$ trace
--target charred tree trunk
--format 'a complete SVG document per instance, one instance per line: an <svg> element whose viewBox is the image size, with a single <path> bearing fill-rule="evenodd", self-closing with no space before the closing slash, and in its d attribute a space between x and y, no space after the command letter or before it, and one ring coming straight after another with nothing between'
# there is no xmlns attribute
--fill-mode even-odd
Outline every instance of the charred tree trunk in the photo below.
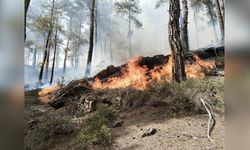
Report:
<svg viewBox="0 0 250 150"><path fill-rule="evenodd" d="M91 71L92 55L93 55L94 39L94 27L95 11L95 0L92 0L92 5L90 17L90 28L89 43L89 49L88 53L87 64L85 73L85 77L88 77L90 75Z"/></svg>
<svg viewBox="0 0 250 150"><path fill-rule="evenodd" d="M56 27L55 35L54 42L54 53L52 67L51 73L50 84L52 84L53 83L54 71L56 57L57 49L57 37L58 27ZM57 17L57 21L58 23L58 19Z"/></svg>
<svg viewBox="0 0 250 150"><path fill-rule="evenodd" d="M24 29L24 41L26 38L26 22L28 9L30 4L30 0L25 0L25 16Z"/></svg>
<svg viewBox="0 0 250 150"><path fill-rule="evenodd" d="M44 54L43 61L41 65L39 76L38 82L41 83L42 83L43 74L44 70L44 68L47 58L47 54L49 50L50 40L53 29L53 26L51 22L50 27L50 28L48 32L46 41ZM54 14L54 10L55 0L53 0L52 5L51 12L51 16L50 17L52 21L52 19Z"/></svg>
<svg viewBox="0 0 250 150"><path fill-rule="evenodd" d="M47 57L45 71L45 80L48 81L49 72L49 68L50 54L51 44L50 42L47 54Z"/></svg>
<svg viewBox="0 0 250 150"><path fill-rule="evenodd" d="M51 34L52 31L49 31L47 37L45 48L43 59L40 69L39 78L38 82L41 83L42 83L43 74L44 70L44 67L46 63L48 53L49 45L49 41Z"/></svg>
<svg viewBox="0 0 250 150"><path fill-rule="evenodd" d="M169 42L171 50L171 54L173 59L172 71L172 75L173 81L180 82L186 80L185 68L184 61L184 51L182 46L182 42L180 36L179 24L180 12L180 2L177 0L170 0L169 7L169 24L168 28L169 32Z"/></svg>
<svg viewBox="0 0 250 150"><path fill-rule="evenodd" d="M185 53L189 51L189 44L188 29L188 12L189 14L188 9L188 4L187 0L182 0L183 10L183 16L181 30L181 35L183 43L184 51Z"/></svg>
<svg viewBox="0 0 250 150"><path fill-rule="evenodd" d="M223 18L221 9L220 5L219 0L215 0L217 12L217 17L218 15L219 23L221 32L221 36L223 42L224 40L224 18Z"/></svg>

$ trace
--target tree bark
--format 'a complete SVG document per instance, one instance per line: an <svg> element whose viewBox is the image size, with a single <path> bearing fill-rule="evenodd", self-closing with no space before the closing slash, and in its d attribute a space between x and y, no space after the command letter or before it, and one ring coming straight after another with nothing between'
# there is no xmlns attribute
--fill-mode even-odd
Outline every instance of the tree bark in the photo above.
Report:
<svg viewBox="0 0 250 150"><path fill-rule="evenodd" d="M89 43L89 49L88 53L87 64L85 73L85 77L88 77L90 75L91 71L92 55L93 55L94 39L94 26L95 10L95 0L92 0L92 5L90 17L90 28Z"/></svg>
<svg viewBox="0 0 250 150"><path fill-rule="evenodd" d="M26 40L26 22L28 9L30 4L30 0L25 0L25 16L24 29L24 40Z"/></svg>
<svg viewBox="0 0 250 150"><path fill-rule="evenodd" d="M182 42L180 36L179 24L180 12L180 2L177 0L170 0L169 7L169 24L168 28L169 32L169 44L171 49L171 53L173 62L172 67L172 75L173 81L180 82L186 80L185 66L184 63L184 51L182 46Z"/></svg>
<svg viewBox="0 0 250 150"><path fill-rule="evenodd" d="M43 61L41 65L39 76L39 77L38 81L41 85L43 76L44 68L47 58L47 54L49 49L50 38L53 30L53 26L54 25L50 24L50 28L48 32L46 41L44 54ZM51 13L51 17L50 15L51 20L52 20L54 13L55 0L53 0L52 4Z"/></svg>
<svg viewBox="0 0 250 150"><path fill-rule="evenodd" d="M183 10L183 16L182 23L181 32L181 36L182 38L184 51L185 53L189 51L189 44L188 29L188 4L187 0L182 0Z"/></svg>
<svg viewBox="0 0 250 150"><path fill-rule="evenodd" d="M56 57L57 47L57 37L58 27L56 27L55 35L54 42L54 53L52 67L51 73L50 84L52 84L53 83L54 71ZM58 22L58 17L56 23L57 25Z"/></svg>
<svg viewBox="0 0 250 150"><path fill-rule="evenodd" d="M223 42L224 40L224 18L223 18L221 9L220 5L219 0L215 0L217 12L217 17L218 15L219 23L221 32L221 36Z"/></svg>
<svg viewBox="0 0 250 150"><path fill-rule="evenodd" d="M47 54L47 57L45 71L45 80L48 81L49 73L49 66L50 56L51 44L50 42Z"/></svg>

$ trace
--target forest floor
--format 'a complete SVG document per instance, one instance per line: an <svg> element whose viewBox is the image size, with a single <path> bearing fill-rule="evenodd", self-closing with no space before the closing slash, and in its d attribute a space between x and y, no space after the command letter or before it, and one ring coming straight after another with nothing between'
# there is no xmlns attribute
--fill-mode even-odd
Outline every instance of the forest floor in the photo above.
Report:
<svg viewBox="0 0 250 150"><path fill-rule="evenodd" d="M215 116L216 124L214 129L211 134L212 142L209 141L206 135L207 129L208 116L206 113L194 114L189 114L183 113L180 115L174 113L173 110L168 107L162 106L152 106L152 97L142 105L135 108L124 111L120 111L117 115L115 120L124 122L119 127L111 128L112 142L104 148L100 145L84 148L82 149L94 149L131 150L163 150L167 149L172 150L180 150L185 149L189 150L212 149L224 149L224 139L225 141L224 132L225 128L223 95L222 95L224 88L216 91L216 100L220 101L215 103L219 106ZM76 127L68 124L64 120L75 118L76 116L68 112L70 110L60 109L56 110L47 104L41 103L38 99L37 90L33 91L25 92L25 149L64 149L80 149L71 147L79 142L74 142L77 135L83 126ZM154 128L158 131L153 135L141 138L142 134L145 133L148 128ZM224 77L216 77L208 80L217 83L224 84ZM63 119L59 121L54 118L60 118Z"/></svg>
<svg viewBox="0 0 250 150"><path fill-rule="evenodd" d="M212 133L212 138L214 142L210 142L206 136L208 116L206 115L202 115L177 117L170 117L167 110L151 107L142 107L138 109L128 112L123 113L119 116L124 122L123 126L116 128L112 131L114 137L114 141L112 149L123 150L167 150L200 150L204 149L219 150L224 149L224 131L225 123L223 115L219 115L215 118L216 120L216 125ZM151 136L141 138L142 134L149 128L153 128L157 129L156 134Z"/></svg>

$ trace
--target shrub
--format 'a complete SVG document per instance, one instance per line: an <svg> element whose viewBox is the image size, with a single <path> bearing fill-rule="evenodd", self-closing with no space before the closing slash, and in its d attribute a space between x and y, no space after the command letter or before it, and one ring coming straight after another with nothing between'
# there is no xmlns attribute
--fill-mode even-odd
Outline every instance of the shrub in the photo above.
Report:
<svg viewBox="0 0 250 150"><path fill-rule="evenodd" d="M91 145L96 145L109 146L107 145L111 144L111 130L109 127L111 123L114 119L115 118L114 111L113 109L109 107L104 105L99 105L101 106L97 106L97 109L94 115L86 121L79 133L76 137L72 142L74 142L71 144L80 143L79 148L84 149Z"/></svg>
<svg viewBox="0 0 250 150"><path fill-rule="evenodd" d="M157 107L162 106L166 106L170 108L171 112L175 115L179 115L188 114L188 115L205 112L202 106L201 105L200 98L202 97L209 100L212 105L217 103L215 102L217 102L215 98L210 94L212 93L216 93L223 90L223 84L222 84L218 82L214 82L206 79L202 80L195 79L191 79L181 83L174 83L176 82L171 83L163 82L159 83L155 82L150 85L147 91L149 99L150 105Z"/></svg>
<svg viewBox="0 0 250 150"><path fill-rule="evenodd" d="M72 134L73 133L75 129L73 124L70 123L70 121L62 118L50 117L46 118L44 118L41 122L37 124L35 128L32 129L34 130L29 130L26 136L25 137L25 143L26 147L28 144L29 148L27 147L24 149L34 149L38 150L43 149L49 149L53 147L56 143L59 143L62 138Z"/></svg>

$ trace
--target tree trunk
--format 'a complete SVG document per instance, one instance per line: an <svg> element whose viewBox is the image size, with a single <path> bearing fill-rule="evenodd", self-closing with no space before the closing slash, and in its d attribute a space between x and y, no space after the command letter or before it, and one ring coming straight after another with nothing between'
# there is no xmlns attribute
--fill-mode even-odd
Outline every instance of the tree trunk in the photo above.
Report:
<svg viewBox="0 0 250 150"><path fill-rule="evenodd" d="M90 75L91 71L92 55L93 55L94 39L94 26L95 10L95 0L92 0L92 5L90 17L90 28L89 43L89 49L88 53L87 64L85 73L85 77L88 77Z"/></svg>
<svg viewBox="0 0 250 150"><path fill-rule="evenodd" d="M223 19L224 23L225 21L225 4L224 0L221 0L221 7Z"/></svg>
<svg viewBox="0 0 250 150"><path fill-rule="evenodd" d="M49 47L48 48L49 43L50 39L49 41L51 35L51 31L49 31L47 37L45 48L43 59L41 66L39 75L39 79L38 82L41 83L42 83L43 74L44 70L45 62L46 64L47 57L48 53L47 55L48 51Z"/></svg>
<svg viewBox="0 0 250 150"><path fill-rule="evenodd" d="M24 41L26 38L26 22L28 9L30 4L30 0L25 0L25 16L24 29Z"/></svg>
<svg viewBox="0 0 250 150"><path fill-rule="evenodd" d="M194 10L193 8L194 14L193 12L194 16L195 23L196 33L196 39L197 41L196 40L197 44L197 50L199 47L199 36L198 32L197 19L196 15L197 9L196 7Z"/></svg>
<svg viewBox="0 0 250 150"><path fill-rule="evenodd" d="M179 24L180 12L180 2L177 0L170 0L169 7L169 44L171 49L171 53L173 60L172 71L172 75L173 81L180 82L186 80L186 76L184 62L184 53L180 36Z"/></svg>
<svg viewBox="0 0 250 150"><path fill-rule="evenodd" d="M45 81L48 81L49 73L49 68L50 54L51 44L50 42L47 54L47 57L45 71Z"/></svg>
<svg viewBox="0 0 250 150"><path fill-rule="evenodd" d="M182 0L183 10L183 16L181 30L181 36L182 38L184 51L185 53L189 51L189 44L188 29L188 4L187 0Z"/></svg>
<svg viewBox="0 0 250 150"><path fill-rule="evenodd" d="M53 27L51 23L50 28L48 32L46 41L44 54L43 61L41 65L39 76L38 82L41 84L42 82L44 67L47 59L47 55L49 48L50 39L53 29ZM55 0L53 0L52 5L51 12L51 16L50 17L52 21L52 19L54 14L54 10Z"/></svg>
<svg viewBox="0 0 250 150"><path fill-rule="evenodd" d="M68 37L67 45L65 51L64 61L63 65L64 63L63 68L63 74L65 77L66 71L66 65L67 59L68 55L67 57L68 53L68 49L69 51L68 45L69 47L69 41L70 41Z"/></svg>
<svg viewBox="0 0 250 150"><path fill-rule="evenodd" d="M216 18L214 18L213 13L212 3L211 3L208 1L207 0L206 6L208 10L208 11L211 21L214 33L216 42L218 42L218 39L216 27Z"/></svg>
<svg viewBox="0 0 250 150"><path fill-rule="evenodd" d="M220 5L219 0L215 0L217 12L217 17L218 15L219 23L221 32L221 36L223 42L224 40L224 18L223 18Z"/></svg>
<svg viewBox="0 0 250 150"><path fill-rule="evenodd" d="M52 67L51 73L50 84L52 84L53 83L54 71L56 57L57 47L57 37L58 27L56 27L55 35L54 42L54 53ZM58 17L56 23L57 21L56 25L58 22Z"/></svg>
<svg viewBox="0 0 250 150"><path fill-rule="evenodd" d="M129 43L129 60L132 56L132 46L131 42L132 44L131 39L132 34L131 27L131 9L129 6L129 11L127 12L129 12L128 16L129 24L129 29L128 33Z"/></svg>
<svg viewBox="0 0 250 150"><path fill-rule="evenodd" d="M38 44L38 40L37 38L35 45L33 55L33 63L32 61L33 72L35 72L37 59L37 52Z"/></svg>

